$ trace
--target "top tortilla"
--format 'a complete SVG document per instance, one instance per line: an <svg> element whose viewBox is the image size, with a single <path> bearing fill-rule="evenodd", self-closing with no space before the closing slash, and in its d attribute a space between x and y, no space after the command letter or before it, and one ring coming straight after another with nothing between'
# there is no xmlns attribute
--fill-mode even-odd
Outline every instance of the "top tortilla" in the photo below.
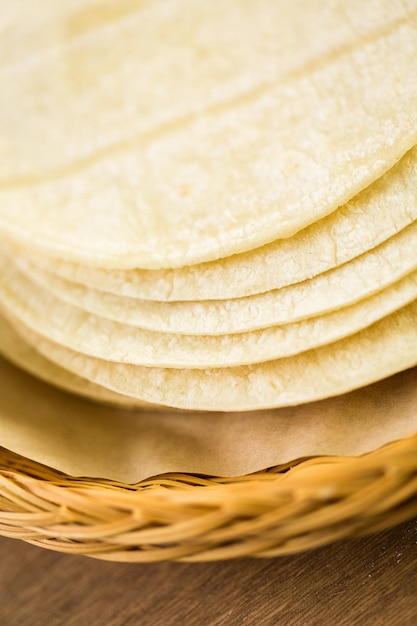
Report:
<svg viewBox="0 0 417 626"><path fill-rule="evenodd" d="M0 70L0 87L8 96L0 100L0 124L2 173L0 183L0 230L10 239L47 255L88 265L111 268L171 268L218 259L288 237L330 213L386 172L417 140L417 6L415 0L402 3L361 2L335 2L325 6L318 0L207 3L203 0L172 0L164 2L86 2L82 8L49 11L51 0L40 1L36 24L27 34L34 46L25 41L23 58L16 52L23 36L6 39ZM25 6L5 19L26 20Z"/></svg>
<svg viewBox="0 0 417 626"><path fill-rule="evenodd" d="M298 233L293 237L277 241L252 251L211 262L181 268L161 270L109 270L83 266L37 255L28 255L23 249L11 250L8 254L19 257L26 256L30 261L59 276L94 289L132 298L161 302L219 300L239 298L269 291L295 284L339 266L376 247L417 220L417 150L415 146L387 173L337 211Z"/></svg>

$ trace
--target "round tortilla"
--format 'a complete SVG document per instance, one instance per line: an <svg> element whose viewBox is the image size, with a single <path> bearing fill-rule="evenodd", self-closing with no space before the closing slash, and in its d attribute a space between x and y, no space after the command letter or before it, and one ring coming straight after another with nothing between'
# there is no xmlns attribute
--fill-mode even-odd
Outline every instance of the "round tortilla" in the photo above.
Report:
<svg viewBox="0 0 417 626"><path fill-rule="evenodd" d="M241 299L197 302L153 302L133 299L86 288L41 270L23 258L12 255L13 263L33 281L62 300L100 317L151 331L190 335L209 335L232 334L262 329L272 326L292 323L327 313L356 303L386 288L417 268L417 221L398 234L376 248L343 265L304 282L281 289Z"/></svg>
<svg viewBox="0 0 417 626"><path fill-rule="evenodd" d="M339 340L368 326L417 298L417 271L410 274L401 281L371 297L360 301L354 305L331 313L292 324L271 327L256 331L238 334L214 336L195 336L153 332L114 322L86 312L82 309L59 299L46 289L33 282L16 268L11 260L7 260L1 266L0 293L2 306L22 323L41 335L61 345L84 354L110 361L154 367L181 368L201 368L228 367L262 362L294 355Z"/></svg>
<svg viewBox="0 0 417 626"><path fill-rule="evenodd" d="M105 270L72 264L58 259L53 260L37 255L27 255L30 261L57 275L88 287L122 296L157 301L189 301L233 299L277 289L303 281L345 263L379 245L399 232L417 219L417 148L412 148L402 160L381 178L337 211L288 239L280 240L250 252L207 263L170 270ZM20 249L15 254L21 256L26 252Z"/></svg>
<svg viewBox="0 0 417 626"><path fill-rule="evenodd" d="M54 386L69 392L102 402L130 407L150 406L145 402L119 394L89 381L63 368L44 357L24 340L7 320L4 316L0 316L0 353L8 360L20 368L40 379Z"/></svg>
<svg viewBox="0 0 417 626"><path fill-rule="evenodd" d="M384 378L417 364L417 300L413 303L362 331L338 342L292 357L249 366L200 370L182 369L152 368L108 362L71 351L42 337L19 324L18 332L41 353L61 366L79 374L96 383L117 392L154 403L185 409L227 411L238 410L242 411L300 404L344 393Z"/></svg>
<svg viewBox="0 0 417 626"><path fill-rule="evenodd" d="M278 3L274 1L217 3L192 0L126 4L112 8L105 2L86 3L85 7L49 14L50 1L42 0L31 44L24 46L26 58L2 64L0 86L7 95L0 103L1 160L0 201L0 230L6 238L44 254L83 264L117 269L178 267L217 259L249 250L295 233L334 211L386 172L417 140L417 12L401 3L334 2L323 8L322 0L299 0L295 3ZM6 39L6 59L16 58L20 37ZM26 12L23 5L14 16L17 25Z"/></svg>

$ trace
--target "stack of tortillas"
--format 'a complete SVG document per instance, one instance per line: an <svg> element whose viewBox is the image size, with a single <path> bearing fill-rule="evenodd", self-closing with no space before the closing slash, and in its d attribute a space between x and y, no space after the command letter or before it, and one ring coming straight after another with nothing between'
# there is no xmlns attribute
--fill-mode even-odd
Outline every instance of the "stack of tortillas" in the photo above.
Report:
<svg viewBox="0 0 417 626"><path fill-rule="evenodd" d="M153 404L193 410L242 411L298 404L341 394L411 367L417 363L417 147L417 1L232 0L76 1L2 3L0 71L0 158L0 298L2 313L0 351L24 368L56 385L100 399L123 404Z"/></svg>

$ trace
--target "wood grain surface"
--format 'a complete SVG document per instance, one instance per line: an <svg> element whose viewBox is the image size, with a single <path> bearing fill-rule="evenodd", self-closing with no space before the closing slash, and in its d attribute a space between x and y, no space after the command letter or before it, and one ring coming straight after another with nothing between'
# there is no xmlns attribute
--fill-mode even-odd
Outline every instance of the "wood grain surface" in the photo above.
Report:
<svg viewBox="0 0 417 626"><path fill-rule="evenodd" d="M147 565L109 563L55 553L11 539L0 539L0 625L5 626L185 626L259 625L264 626L356 626L414 626L417 622L417 519L393 529L367 538L345 541L306 553L274 559L262 560L249 559L201 564L164 563Z"/></svg>

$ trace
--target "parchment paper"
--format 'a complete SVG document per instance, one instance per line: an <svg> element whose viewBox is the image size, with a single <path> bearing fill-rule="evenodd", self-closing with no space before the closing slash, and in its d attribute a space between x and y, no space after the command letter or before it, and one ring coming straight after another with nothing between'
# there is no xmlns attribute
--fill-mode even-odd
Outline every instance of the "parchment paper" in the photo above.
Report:
<svg viewBox="0 0 417 626"><path fill-rule="evenodd" d="M325 454L352 455L372 450L393 440L417 433L417 367L358 391L331 399L291 408L245 413L209 413L119 409L94 403L56 389L38 380L0 359L0 446L72 475L108 478L133 483L162 472L187 472L229 476L245 474L307 455Z"/></svg>

